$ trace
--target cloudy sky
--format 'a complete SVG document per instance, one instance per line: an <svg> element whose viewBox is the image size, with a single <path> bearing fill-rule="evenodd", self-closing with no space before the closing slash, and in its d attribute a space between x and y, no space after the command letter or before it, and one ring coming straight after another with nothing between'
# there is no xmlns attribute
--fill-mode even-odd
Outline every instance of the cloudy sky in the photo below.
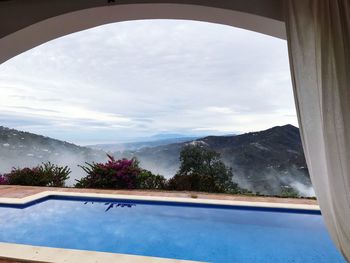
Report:
<svg viewBox="0 0 350 263"><path fill-rule="evenodd" d="M161 133L177 133L190 135L227 134L261 130L278 125L290 124L297 125L290 77L286 42L272 37L227 26L200 22L172 20L148 20L117 23L94 28L57 39L26 52L0 65L0 125L36 133L80 144L103 143L125 141Z"/></svg>

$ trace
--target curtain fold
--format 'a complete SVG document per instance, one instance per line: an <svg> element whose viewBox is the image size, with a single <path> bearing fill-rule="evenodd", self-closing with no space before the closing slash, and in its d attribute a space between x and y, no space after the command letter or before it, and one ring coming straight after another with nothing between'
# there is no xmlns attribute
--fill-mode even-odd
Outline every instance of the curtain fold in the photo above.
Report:
<svg viewBox="0 0 350 263"><path fill-rule="evenodd" d="M304 150L312 182L327 226L333 240L346 259L350 263L350 0L285 0L286 24L289 54L295 101Z"/></svg>

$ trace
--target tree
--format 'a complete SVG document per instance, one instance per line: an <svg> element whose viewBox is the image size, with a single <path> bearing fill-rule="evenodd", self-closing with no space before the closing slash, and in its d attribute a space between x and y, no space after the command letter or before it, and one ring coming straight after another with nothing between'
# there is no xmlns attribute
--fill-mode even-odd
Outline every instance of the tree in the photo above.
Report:
<svg viewBox="0 0 350 263"><path fill-rule="evenodd" d="M181 164L179 170L175 176L169 180L169 188L175 190L186 190L212 192L224 192L235 193L239 192L239 186L232 181L233 177L232 168L227 167L220 159L220 154L204 146L196 144L190 144L183 147L180 154L180 160Z"/></svg>

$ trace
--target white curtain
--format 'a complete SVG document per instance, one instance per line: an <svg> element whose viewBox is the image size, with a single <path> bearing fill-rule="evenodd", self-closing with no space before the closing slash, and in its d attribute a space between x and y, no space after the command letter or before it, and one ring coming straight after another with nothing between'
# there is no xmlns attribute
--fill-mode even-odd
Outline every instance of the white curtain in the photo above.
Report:
<svg viewBox="0 0 350 263"><path fill-rule="evenodd" d="M350 0L286 0L285 3L287 36L295 100L304 149L313 185L327 226L333 240L346 259L350 263Z"/></svg>

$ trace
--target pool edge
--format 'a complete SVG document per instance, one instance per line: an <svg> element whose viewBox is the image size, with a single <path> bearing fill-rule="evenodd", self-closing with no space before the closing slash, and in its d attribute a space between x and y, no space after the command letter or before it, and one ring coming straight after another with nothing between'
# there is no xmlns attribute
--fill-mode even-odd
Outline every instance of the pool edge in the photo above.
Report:
<svg viewBox="0 0 350 263"><path fill-rule="evenodd" d="M71 263L82 262L87 263L91 262L98 263L113 262L148 263L197 263L200 261L195 261L171 259L166 258L154 257L135 255L101 252L85 250L69 249L35 246L0 242L0 259L13 260L18 260L28 262L44 262Z"/></svg>
<svg viewBox="0 0 350 263"><path fill-rule="evenodd" d="M299 210L303 210L320 211L319 205L305 204L277 203L268 202L252 201L223 200L215 199L208 199L177 197L151 196L128 195L122 194L114 194L92 193L65 192L55 191L45 191L36 194L21 198L16 198L0 197L0 204L11 205L26 205L36 201L54 196L80 197L95 198L127 199L130 200L170 202L181 203L199 204L218 205L236 206L248 207L271 208L277 208Z"/></svg>

